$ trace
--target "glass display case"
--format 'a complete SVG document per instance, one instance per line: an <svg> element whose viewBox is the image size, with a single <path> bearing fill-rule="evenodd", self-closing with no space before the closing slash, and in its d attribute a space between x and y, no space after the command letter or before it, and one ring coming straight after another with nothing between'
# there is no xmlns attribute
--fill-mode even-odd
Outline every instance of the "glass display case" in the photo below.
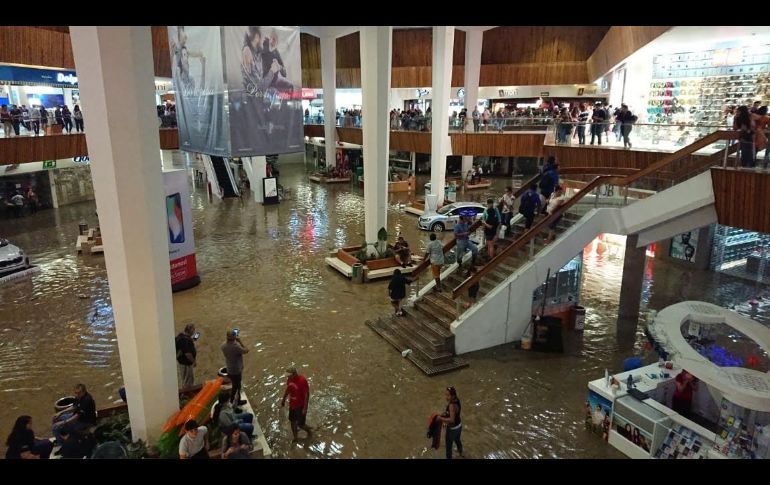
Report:
<svg viewBox="0 0 770 485"><path fill-rule="evenodd" d="M708 450L713 448L714 442L677 422L667 417L658 423L658 427L656 429L654 457L660 459L704 459L708 458Z"/></svg>
<svg viewBox="0 0 770 485"><path fill-rule="evenodd" d="M580 288L580 281L582 265L582 253L572 259L555 274L551 275L547 286L546 307L568 303L577 303L579 300ZM537 313L542 306L544 293L546 289L545 282L533 291L533 312Z"/></svg>
<svg viewBox="0 0 770 485"><path fill-rule="evenodd" d="M613 409L611 429L615 431L622 437L649 454L654 443L655 426L658 422L666 418L666 414L639 400L632 396L624 396L615 401Z"/></svg>

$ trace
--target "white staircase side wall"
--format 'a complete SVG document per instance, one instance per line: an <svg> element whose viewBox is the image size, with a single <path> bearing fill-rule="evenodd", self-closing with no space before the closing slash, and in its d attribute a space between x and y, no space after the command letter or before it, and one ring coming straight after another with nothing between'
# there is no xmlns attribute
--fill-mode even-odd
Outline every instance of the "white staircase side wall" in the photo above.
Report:
<svg viewBox="0 0 770 485"><path fill-rule="evenodd" d="M203 155L203 163L207 176L208 181L211 185L212 194L222 200L223 194L222 190L215 173L211 159L209 155Z"/></svg>
<svg viewBox="0 0 770 485"><path fill-rule="evenodd" d="M708 172L655 195L622 208L605 208L593 209L549 246L540 251L534 259L526 263L508 278L452 323L451 329L455 336L455 352L459 354L492 347L520 339L530 322L533 292L545 280L549 268L553 274L576 255L600 233L610 233L624 235L638 233L650 242L673 237L678 234L716 222L713 191L710 174Z"/></svg>

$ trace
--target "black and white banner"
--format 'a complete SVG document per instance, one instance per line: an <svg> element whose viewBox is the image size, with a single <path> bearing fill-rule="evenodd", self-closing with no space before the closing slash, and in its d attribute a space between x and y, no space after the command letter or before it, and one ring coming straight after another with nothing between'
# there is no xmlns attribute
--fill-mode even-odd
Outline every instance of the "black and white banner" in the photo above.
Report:
<svg viewBox="0 0 770 485"><path fill-rule="evenodd" d="M228 118L225 108L225 85L223 77L223 65L220 26L168 26L171 63L175 93L177 120L179 135L180 148L189 151L218 155L230 155Z"/></svg>
<svg viewBox="0 0 770 485"><path fill-rule="evenodd" d="M304 135L302 121L301 89L302 85L300 53L300 35L298 27L228 26L224 28L226 65L229 93L229 108L232 155L237 156L249 156L296 152L304 149Z"/></svg>
<svg viewBox="0 0 770 485"><path fill-rule="evenodd" d="M255 156L303 151L304 136L302 123L301 88L300 35L297 27L272 26L228 26L224 27L168 27L173 77L176 94L180 149L227 157Z"/></svg>

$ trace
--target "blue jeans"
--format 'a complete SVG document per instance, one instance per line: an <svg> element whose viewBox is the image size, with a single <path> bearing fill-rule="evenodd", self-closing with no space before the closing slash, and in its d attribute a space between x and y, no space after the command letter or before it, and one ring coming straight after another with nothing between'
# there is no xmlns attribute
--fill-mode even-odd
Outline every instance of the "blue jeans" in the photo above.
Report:
<svg viewBox="0 0 770 485"><path fill-rule="evenodd" d="M235 423L236 422L239 426L240 430L250 436L253 436L254 427L253 423L254 415L249 413L241 413L235 415L236 419Z"/></svg>
<svg viewBox="0 0 770 485"><path fill-rule="evenodd" d="M462 266L462 260L467 250L471 251L472 257L471 266L475 261L478 253L478 249L475 243L474 243L468 239L462 240L457 240L456 247L456 257L458 265Z"/></svg>
<svg viewBox="0 0 770 485"><path fill-rule="evenodd" d="M67 425L69 429L70 433L75 432L79 433L92 426L86 423L81 423L78 419ZM74 416L75 412L66 412L58 416L54 417L53 422L54 425L67 420ZM64 440L61 434L62 426L53 426L52 431L57 443L62 444Z"/></svg>
<svg viewBox="0 0 770 485"><path fill-rule="evenodd" d="M585 129L586 129L585 125L578 125L577 128L577 133L579 144L585 144Z"/></svg>
<svg viewBox="0 0 770 485"><path fill-rule="evenodd" d="M462 456L463 450L461 439L462 426L460 426L456 429L452 429L447 426L446 433L446 440L445 444L446 452L446 459L452 459L453 448L453 443L456 443L458 451Z"/></svg>

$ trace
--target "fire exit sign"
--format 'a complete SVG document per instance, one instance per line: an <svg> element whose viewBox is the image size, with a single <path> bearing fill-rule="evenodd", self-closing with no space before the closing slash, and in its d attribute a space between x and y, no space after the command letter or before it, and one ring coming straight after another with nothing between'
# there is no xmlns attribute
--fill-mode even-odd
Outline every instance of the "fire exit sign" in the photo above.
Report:
<svg viewBox="0 0 770 485"><path fill-rule="evenodd" d="M43 161L43 169L51 169L56 167L56 160L46 160L48 161Z"/></svg>

